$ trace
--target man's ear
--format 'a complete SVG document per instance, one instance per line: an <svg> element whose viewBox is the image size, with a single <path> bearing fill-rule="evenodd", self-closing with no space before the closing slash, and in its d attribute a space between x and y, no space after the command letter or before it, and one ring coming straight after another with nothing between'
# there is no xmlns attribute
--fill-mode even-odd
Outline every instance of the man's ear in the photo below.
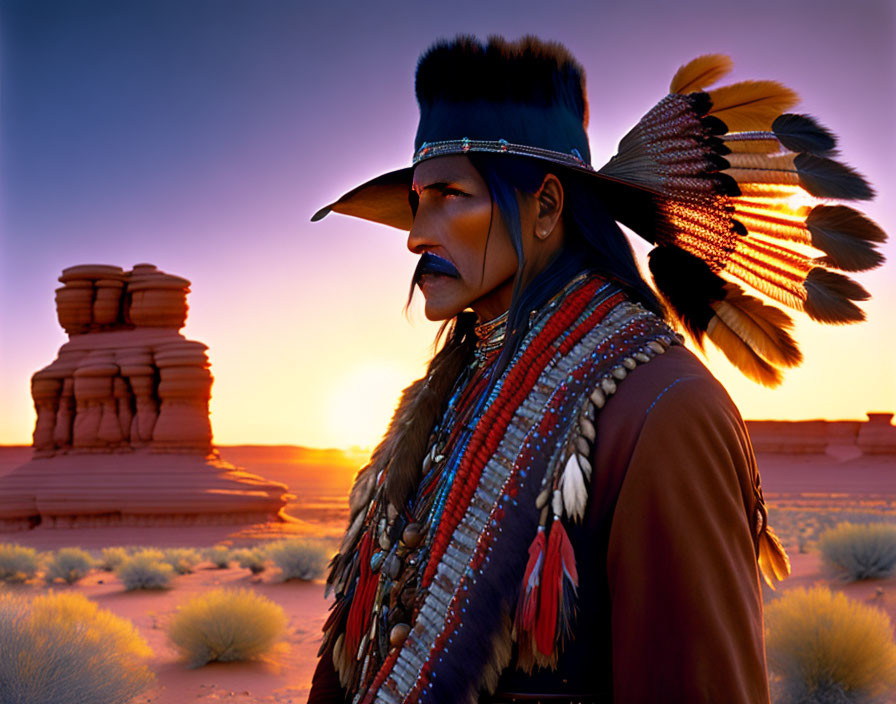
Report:
<svg viewBox="0 0 896 704"><path fill-rule="evenodd" d="M562 213L564 198L563 186L556 175L549 173L545 177L539 189L535 194L537 206L535 229L535 235L540 239L547 239L554 232Z"/></svg>

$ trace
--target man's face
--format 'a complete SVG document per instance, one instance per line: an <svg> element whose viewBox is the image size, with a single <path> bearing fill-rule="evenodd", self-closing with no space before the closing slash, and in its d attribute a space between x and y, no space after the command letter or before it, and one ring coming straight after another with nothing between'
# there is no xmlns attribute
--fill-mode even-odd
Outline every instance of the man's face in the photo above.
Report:
<svg viewBox="0 0 896 704"><path fill-rule="evenodd" d="M482 321L489 320L508 310L512 294L513 282L517 269L517 257L502 218L493 203L486 183L466 156L454 155L434 158L423 162L415 168L410 195L412 206L416 205L414 221L408 236L408 249L423 256L415 278L426 300L425 313L429 320L446 320L471 307Z"/></svg>

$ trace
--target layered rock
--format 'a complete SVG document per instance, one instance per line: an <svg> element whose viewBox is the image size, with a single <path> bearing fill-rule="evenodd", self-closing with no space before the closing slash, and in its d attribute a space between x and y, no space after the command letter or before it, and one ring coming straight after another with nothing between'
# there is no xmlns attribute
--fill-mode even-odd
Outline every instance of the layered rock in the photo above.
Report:
<svg viewBox="0 0 896 704"><path fill-rule="evenodd" d="M893 413L867 412L867 421L851 420L843 421L808 420L800 421L756 420L746 422L754 450L761 453L790 454L829 454L847 456L876 455L896 455L896 426L892 426Z"/></svg>
<svg viewBox="0 0 896 704"><path fill-rule="evenodd" d="M286 501L286 486L250 475L220 461L213 447L208 405L213 379L204 343L187 340L179 331L186 321L189 280L161 272L151 264L138 264L130 271L108 265L85 265L64 269L56 295L58 321L70 336L53 362L32 376L32 394L37 415L33 437L34 459L0 480L0 527L27 527L39 524L88 525L113 522L239 522L278 517Z"/></svg>

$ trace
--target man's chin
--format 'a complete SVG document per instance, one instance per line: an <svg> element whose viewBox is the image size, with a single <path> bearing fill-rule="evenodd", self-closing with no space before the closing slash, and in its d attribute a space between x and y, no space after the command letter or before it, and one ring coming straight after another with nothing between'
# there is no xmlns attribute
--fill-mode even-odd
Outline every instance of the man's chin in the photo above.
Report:
<svg viewBox="0 0 896 704"><path fill-rule="evenodd" d="M447 320L456 316L462 309L455 306L451 306L434 302L427 301L424 310L425 317L429 320L434 322Z"/></svg>

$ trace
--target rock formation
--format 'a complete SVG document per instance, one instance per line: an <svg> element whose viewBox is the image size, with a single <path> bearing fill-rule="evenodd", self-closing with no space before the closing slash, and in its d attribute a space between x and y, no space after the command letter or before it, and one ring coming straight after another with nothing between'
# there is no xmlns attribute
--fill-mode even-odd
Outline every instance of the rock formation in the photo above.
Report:
<svg viewBox="0 0 896 704"><path fill-rule="evenodd" d="M746 421L754 451L758 453L793 454L830 454L857 457L863 455L896 455L896 426L892 426L893 412L867 412L867 421L852 420L840 421L812 420L796 421L762 420Z"/></svg>
<svg viewBox="0 0 896 704"><path fill-rule="evenodd" d="M186 339L179 331L186 321L189 280L161 272L151 264L138 264L130 271L108 265L84 265L64 269L56 295L58 321L70 337L51 364L33 375L31 387L37 417L33 437L34 459L0 480L0 528L25 528L37 525L86 525L128 523L250 522L278 517L286 501L286 487L240 471L220 460L213 448L208 406L213 379L204 344Z"/></svg>

